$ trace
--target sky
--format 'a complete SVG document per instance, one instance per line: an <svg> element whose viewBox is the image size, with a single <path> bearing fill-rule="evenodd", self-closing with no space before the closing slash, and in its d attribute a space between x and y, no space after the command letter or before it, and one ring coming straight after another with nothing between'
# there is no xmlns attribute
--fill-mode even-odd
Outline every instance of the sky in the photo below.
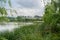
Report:
<svg viewBox="0 0 60 40"><path fill-rule="evenodd" d="M14 17L19 16L36 16L34 15L42 16L44 13L44 4L43 0L11 0L12 7L11 8L7 5L9 4L7 4L6 8L9 9L9 8L13 10L14 10L16 10L16 13L13 11L12 12L11 14L9 11L10 10L6 11L8 12L8 16L12 16L13 14ZM49 1L45 0L45 4Z"/></svg>

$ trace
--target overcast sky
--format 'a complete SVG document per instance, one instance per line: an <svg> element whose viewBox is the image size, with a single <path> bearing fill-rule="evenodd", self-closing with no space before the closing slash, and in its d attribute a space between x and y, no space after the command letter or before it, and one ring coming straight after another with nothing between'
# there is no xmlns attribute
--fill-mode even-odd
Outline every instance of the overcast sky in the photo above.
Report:
<svg viewBox="0 0 60 40"><path fill-rule="evenodd" d="M13 12L12 13L13 16L32 16L37 15L42 16L44 12L44 5L43 0L11 0L12 8L13 9L17 11L17 14ZM8 16L11 16L11 12L10 14L8 10ZM45 4L47 1L48 0L45 0ZM8 4L6 7L9 8Z"/></svg>

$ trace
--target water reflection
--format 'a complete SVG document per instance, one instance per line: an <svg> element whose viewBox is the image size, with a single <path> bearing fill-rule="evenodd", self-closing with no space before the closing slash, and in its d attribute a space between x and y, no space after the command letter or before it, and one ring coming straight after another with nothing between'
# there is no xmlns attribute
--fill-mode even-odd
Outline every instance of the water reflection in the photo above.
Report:
<svg viewBox="0 0 60 40"><path fill-rule="evenodd" d="M29 23L23 22L18 23L16 22L10 22L3 25L0 25L0 31L7 31L5 30L11 31L15 29L16 28L21 27L19 26L29 25L33 23L27 22Z"/></svg>

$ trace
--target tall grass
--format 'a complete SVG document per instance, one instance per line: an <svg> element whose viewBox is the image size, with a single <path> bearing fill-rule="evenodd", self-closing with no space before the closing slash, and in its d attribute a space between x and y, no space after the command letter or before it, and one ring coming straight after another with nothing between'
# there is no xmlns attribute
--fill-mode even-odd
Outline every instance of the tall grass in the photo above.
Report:
<svg viewBox="0 0 60 40"><path fill-rule="evenodd" d="M42 24L36 23L37 24L26 26L24 26L20 28L17 28L12 32L7 31L2 33L1 31L0 34L0 40L60 40L60 32L57 36L55 33L47 32L44 30L43 29L45 25L46 24ZM40 28L41 28L41 29L40 30Z"/></svg>
<svg viewBox="0 0 60 40"><path fill-rule="evenodd" d="M38 33L36 28L39 28L36 26L39 26L35 24L35 25L26 26L19 28L16 29L12 32L7 31L3 33L1 31L0 34L0 40L6 40L4 39L9 40L40 40L41 39L40 35L41 36L39 32Z"/></svg>

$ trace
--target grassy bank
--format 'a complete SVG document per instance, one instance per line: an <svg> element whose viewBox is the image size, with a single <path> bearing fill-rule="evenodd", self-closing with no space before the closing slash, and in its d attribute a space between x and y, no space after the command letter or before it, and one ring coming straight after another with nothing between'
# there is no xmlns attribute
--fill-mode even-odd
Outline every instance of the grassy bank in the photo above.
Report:
<svg viewBox="0 0 60 40"><path fill-rule="evenodd" d="M0 34L0 40L60 40L59 35L60 34L56 35L55 33L47 33L45 30L45 33L43 29L42 30L42 32L40 28L45 28L44 27L45 25L44 24L42 25L39 23L34 23L34 25L22 26L24 27L18 28L16 29L12 32L7 31L3 33L1 31Z"/></svg>
<svg viewBox="0 0 60 40"><path fill-rule="evenodd" d="M39 32L38 33L37 29L39 25L40 24L33 24L35 25L30 25L19 28L16 29L12 32L7 31L3 33L1 31L0 36L0 40L41 40L41 36Z"/></svg>

